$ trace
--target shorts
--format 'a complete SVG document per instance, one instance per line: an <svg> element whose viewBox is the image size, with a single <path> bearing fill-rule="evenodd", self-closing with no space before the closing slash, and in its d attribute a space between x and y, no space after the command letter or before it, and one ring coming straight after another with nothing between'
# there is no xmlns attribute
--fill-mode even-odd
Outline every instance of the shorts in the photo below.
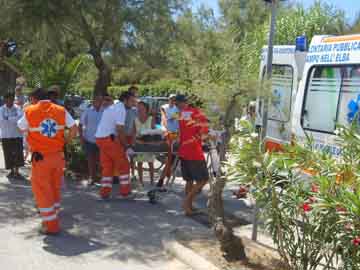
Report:
<svg viewBox="0 0 360 270"><path fill-rule="evenodd" d="M99 149L97 145L95 144L97 143L88 142L90 141L85 141L83 147L84 150L87 156L90 155L95 155L99 154Z"/></svg>
<svg viewBox="0 0 360 270"><path fill-rule="evenodd" d="M181 159L181 168L182 176L185 181L208 181L209 179L209 175L206 162L205 160L185 160Z"/></svg>

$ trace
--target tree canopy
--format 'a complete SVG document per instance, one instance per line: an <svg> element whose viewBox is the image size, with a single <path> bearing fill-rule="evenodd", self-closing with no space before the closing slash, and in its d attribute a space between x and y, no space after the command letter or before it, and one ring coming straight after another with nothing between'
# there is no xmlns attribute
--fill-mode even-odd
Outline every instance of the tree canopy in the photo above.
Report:
<svg viewBox="0 0 360 270"><path fill-rule="evenodd" d="M104 93L131 84L140 84L147 88L151 85L167 85L179 91L196 91L207 98L214 97L205 92L224 93L224 101L231 91L241 84L251 87L258 74L260 50L266 43L269 21L269 9L262 0L247 1L243 0L219 0L220 16L215 16L213 10L202 6L195 12L191 7L191 0L111 0L107 1L65 0L60 1L50 0L0 0L2 21L0 25L0 40L16 40L18 47L18 54L10 60L22 71L29 81L38 79L45 86L55 81L44 74L52 73L44 70L49 69L62 59L64 65L73 63L80 55L83 63L77 70L80 74L65 87L67 91ZM358 23L350 26L346 20L344 12L318 0L313 6L307 9L299 5L281 4L277 23L276 44L293 44L297 35L307 34L309 41L314 34L339 34L357 31Z"/></svg>

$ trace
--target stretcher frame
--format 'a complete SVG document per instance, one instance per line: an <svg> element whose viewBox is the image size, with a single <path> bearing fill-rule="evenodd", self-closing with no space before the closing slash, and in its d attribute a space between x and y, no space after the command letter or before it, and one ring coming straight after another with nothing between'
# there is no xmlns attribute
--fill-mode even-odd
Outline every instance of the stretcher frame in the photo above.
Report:
<svg viewBox="0 0 360 270"><path fill-rule="evenodd" d="M218 155L218 150L217 146L216 141L210 140L207 142L209 149L208 151L204 151L206 164L207 164L207 168L209 173L209 177L212 178L216 177L216 176L218 172L216 168L214 167L218 166L215 163L214 156L213 158L214 150ZM163 187L154 188L154 190L162 190L166 187L167 193L173 191L173 186L177 177L176 174L177 171L181 162L177 152L172 152L171 150L171 154L175 157L172 161L171 167L170 170L170 176L165 183L164 187ZM167 156L168 152L161 151L157 152L150 152L138 151L133 153L135 157L138 154L142 154L149 153L153 154L156 156L162 154L166 154ZM164 167L163 170L165 170L167 166L163 166L167 164L163 162L162 161L162 166L160 168ZM174 146L174 142L171 146L172 147ZM163 171L161 171L160 175L161 175Z"/></svg>

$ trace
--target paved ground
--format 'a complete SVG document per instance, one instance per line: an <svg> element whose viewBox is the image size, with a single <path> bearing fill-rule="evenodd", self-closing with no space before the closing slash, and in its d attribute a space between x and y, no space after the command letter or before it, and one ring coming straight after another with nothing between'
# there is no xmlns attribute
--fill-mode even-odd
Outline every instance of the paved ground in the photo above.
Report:
<svg viewBox="0 0 360 270"><path fill-rule="evenodd" d="M155 269L186 270L190 268L167 256L160 241L167 237L168 233L175 228L191 229L200 225L190 219L185 218L177 205L174 209L166 208L162 204L152 205L145 200L130 201L116 200L104 202L98 200L95 190L81 189L68 185L64 195L64 210L61 215L64 231L60 237L47 237L41 236L37 233L38 219L33 203L31 189L27 181L10 181L5 177L6 172L0 170L0 253L1 269L24 270L52 270L83 269L132 270ZM0 167L3 167L1 160Z"/></svg>
<svg viewBox="0 0 360 270"><path fill-rule="evenodd" d="M251 203L248 199L237 199L233 197L233 192L238 190L240 184L234 183L227 183L223 194L224 204L225 211L229 214L233 215L244 223L251 223L253 219L253 207ZM209 185L206 185L203 190L201 194L199 194L196 201L197 207L203 208L207 208L207 203L209 191ZM178 177L174 183L173 188L177 195L183 197L184 182Z"/></svg>
<svg viewBox="0 0 360 270"><path fill-rule="evenodd" d="M146 197L134 201L114 200L108 202L98 201L97 190L77 186L70 182L64 191L63 210L61 214L64 231L60 237L48 237L40 236L37 232L39 220L34 207L30 184L25 180L8 181L5 170L0 170L0 238L3 242L0 246L0 258L2 269L23 270L34 269L38 270L95 269L102 267L107 270L129 269L144 270L155 268L161 270L188 270L189 268L166 254L161 243L167 237L168 233L176 228L190 230L201 229L199 222L206 221L208 217L196 218L197 222L184 216L180 207L183 194L184 182L177 178L173 187L174 192L166 195L157 205L149 204ZM229 184L224 192L225 206L226 211L235 215L245 221L251 221L251 208L246 200L235 200L232 196L232 191L237 189L238 184ZM206 208L208 188L207 186L197 200L197 207ZM3 157L0 149L0 168L3 168ZM29 168L25 168L22 173L29 174Z"/></svg>

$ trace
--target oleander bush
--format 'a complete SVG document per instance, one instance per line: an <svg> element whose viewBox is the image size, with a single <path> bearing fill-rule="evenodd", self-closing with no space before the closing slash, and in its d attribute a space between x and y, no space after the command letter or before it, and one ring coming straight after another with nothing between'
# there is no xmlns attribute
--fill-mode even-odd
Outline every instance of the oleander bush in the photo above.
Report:
<svg viewBox="0 0 360 270"><path fill-rule="evenodd" d="M360 269L360 167L359 163L360 155L360 137L357 126L343 127L338 128L338 143L342 148L342 155L336 158L325 152L315 151L311 137L304 145L296 142L290 146L286 146L282 153L263 153L260 140L249 122L243 122L241 131L233 138L229 161L226 165L229 179L237 181L250 186L251 195L256 199L257 204L261 209L260 214L277 247L280 256L290 269L299 270L315 270L322 265L322 269Z"/></svg>

